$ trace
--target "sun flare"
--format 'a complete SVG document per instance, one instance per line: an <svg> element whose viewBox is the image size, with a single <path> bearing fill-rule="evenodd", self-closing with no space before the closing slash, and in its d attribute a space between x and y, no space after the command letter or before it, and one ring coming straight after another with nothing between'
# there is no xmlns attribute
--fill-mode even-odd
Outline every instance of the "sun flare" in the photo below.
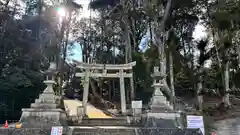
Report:
<svg viewBox="0 0 240 135"><path fill-rule="evenodd" d="M57 14L61 17L67 16L66 15L66 11L63 7L59 7L57 10Z"/></svg>

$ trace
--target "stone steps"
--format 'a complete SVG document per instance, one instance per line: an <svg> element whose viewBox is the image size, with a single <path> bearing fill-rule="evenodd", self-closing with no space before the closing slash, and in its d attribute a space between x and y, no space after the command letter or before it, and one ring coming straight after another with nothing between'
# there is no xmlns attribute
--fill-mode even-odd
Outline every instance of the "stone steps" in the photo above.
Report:
<svg viewBox="0 0 240 135"><path fill-rule="evenodd" d="M90 127L77 127L71 128L71 132L67 134L70 135L202 135L201 131L198 129L172 129L166 128L168 129L156 128L139 128L119 126L112 126L106 127L108 126L102 127L92 127L88 126Z"/></svg>
<svg viewBox="0 0 240 135"><path fill-rule="evenodd" d="M81 125L88 126L110 126L112 125L117 126L130 125L127 119L128 118L121 117L123 118L83 118L82 121Z"/></svg>
<svg viewBox="0 0 240 135"><path fill-rule="evenodd" d="M105 127L79 127L80 126L77 127L63 128L63 135L202 135L199 129L173 129L149 128L143 128L123 127L118 126ZM0 135L50 135L51 133L51 128L21 128L19 129L11 128L5 129L7 128L0 128ZM221 135L229 135L234 132L232 132L228 134L218 134Z"/></svg>
<svg viewBox="0 0 240 135"><path fill-rule="evenodd" d="M135 135L135 131L134 129L122 128L111 128L113 129L109 128L92 128L88 127L90 128L76 128L72 129L72 134L70 135Z"/></svg>

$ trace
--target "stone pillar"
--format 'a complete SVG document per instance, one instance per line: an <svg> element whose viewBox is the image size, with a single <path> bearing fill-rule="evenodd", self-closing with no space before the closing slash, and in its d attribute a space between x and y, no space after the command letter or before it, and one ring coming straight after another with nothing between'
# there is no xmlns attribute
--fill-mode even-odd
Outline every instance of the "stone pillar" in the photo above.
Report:
<svg viewBox="0 0 240 135"><path fill-rule="evenodd" d="M131 106L132 106L132 110L133 118L134 122L137 122L141 120L142 110L142 101L132 101Z"/></svg>
<svg viewBox="0 0 240 135"><path fill-rule="evenodd" d="M82 119L84 115L83 110L83 106L78 106L77 109L77 113L78 123L81 123L82 121Z"/></svg>
<svg viewBox="0 0 240 135"><path fill-rule="evenodd" d="M88 100L89 88L89 78L90 80L89 76L90 72L89 69L86 69L85 73L84 86L83 101L83 112L85 116L87 113L87 104Z"/></svg>
<svg viewBox="0 0 240 135"><path fill-rule="evenodd" d="M123 73L123 69L122 69L118 72L120 72L120 88L121 102L121 110L123 114L126 113L126 102L125 87L124 78Z"/></svg>
<svg viewBox="0 0 240 135"><path fill-rule="evenodd" d="M131 94L131 100L132 102L135 98L134 84L134 82L133 77L130 78L130 82Z"/></svg>
<svg viewBox="0 0 240 135"><path fill-rule="evenodd" d="M131 103L133 116L137 116L142 114L142 101L132 101Z"/></svg>

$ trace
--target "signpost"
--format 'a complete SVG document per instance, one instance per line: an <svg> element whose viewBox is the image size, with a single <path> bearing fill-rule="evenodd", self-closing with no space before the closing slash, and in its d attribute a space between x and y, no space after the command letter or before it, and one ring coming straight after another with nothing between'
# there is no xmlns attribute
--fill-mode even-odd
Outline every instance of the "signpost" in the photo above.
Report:
<svg viewBox="0 0 240 135"><path fill-rule="evenodd" d="M142 114L142 101L132 101L131 104L133 116L138 116Z"/></svg>
<svg viewBox="0 0 240 135"><path fill-rule="evenodd" d="M142 101L132 101L131 106L133 107L131 108L138 109L142 109Z"/></svg>
<svg viewBox="0 0 240 135"><path fill-rule="evenodd" d="M203 135L205 135L204 131L204 127L203 116L199 116L189 115L187 117L187 128L194 129L200 129L201 130Z"/></svg>
<svg viewBox="0 0 240 135"><path fill-rule="evenodd" d="M62 135L62 133L63 127L52 127L51 134L52 135Z"/></svg>

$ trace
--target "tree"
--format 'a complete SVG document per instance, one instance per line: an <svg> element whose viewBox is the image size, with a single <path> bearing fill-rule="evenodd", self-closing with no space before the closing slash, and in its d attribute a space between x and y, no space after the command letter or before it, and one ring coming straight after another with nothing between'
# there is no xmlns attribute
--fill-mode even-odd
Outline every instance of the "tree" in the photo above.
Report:
<svg viewBox="0 0 240 135"><path fill-rule="evenodd" d="M1 33L0 56L1 54L0 63L0 76L1 96L0 100L5 106L5 108L1 108L0 113L1 119L4 120L3 116L7 117L10 119L15 119L19 117L22 107L27 107L34 99L43 89L45 87L43 83L43 74L39 71L46 69L47 65L44 58L42 54L37 51L38 43L32 35L30 30L26 28L26 21L22 20L16 20L14 17L17 12L12 12L11 10L1 11L0 21L1 23ZM23 102L16 102L20 100Z"/></svg>
<svg viewBox="0 0 240 135"><path fill-rule="evenodd" d="M230 81L229 68L231 61L230 55L234 53L233 48L234 39L232 35L238 31L238 23L236 23L240 21L235 17L239 14L236 12L238 10L239 2L234 0L229 0L231 1L220 1L222 2L213 1L209 3L205 3L205 8L206 6L207 11L204 15L204 17L206 24L211 31L211 34L213 38L213 42L215 51L216 60L218 64L219 71L221 72L222 83L224 87L223 87L221 91L221 95L223 95L223 102L227 108L228 107L231 106L230 99L229 100L230 85Z"/></svg>

